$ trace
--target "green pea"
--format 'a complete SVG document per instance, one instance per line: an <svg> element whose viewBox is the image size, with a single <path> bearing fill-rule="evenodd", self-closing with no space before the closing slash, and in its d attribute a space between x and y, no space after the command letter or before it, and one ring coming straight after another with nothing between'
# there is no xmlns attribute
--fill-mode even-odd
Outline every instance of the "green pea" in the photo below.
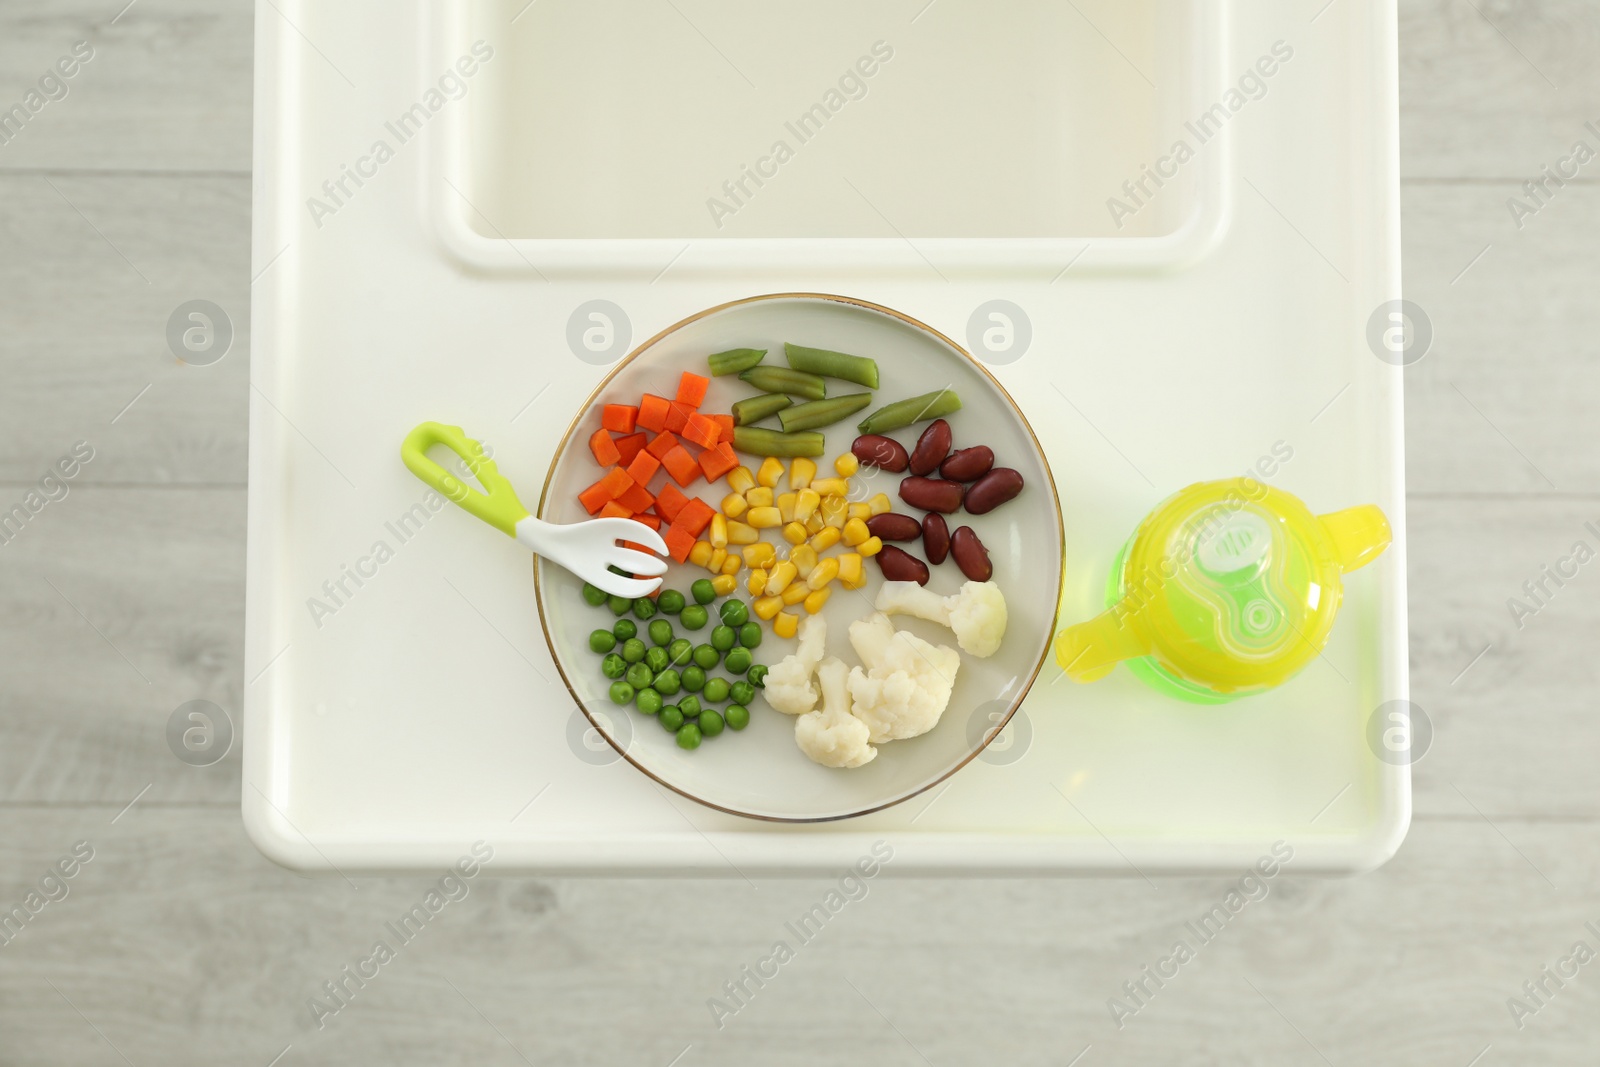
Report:
<svg viewBox="0 0 1600 1067"><path fill-rule="evenodd" d="M698 748L701 742L701 730L693 723L686 723L676 731L676 741L679 747L689 751Z"/></svg>
<svg viewBox="0 0 1600 1067"><path fill-rule="evenodd" d="M729 690L730 699L736 704L747 705L753 700L756 692L755 687L746 681L741 680L733 683Z"/></svg>
<svg viewBox="0 0 1600 1067"><path fill-rule="evenodd" d="M637 691L635 698L635 704L639 711L647 715L656 715L662 710L664 702L662 697L655 689L645 688Z"/></svg>
<svg viewBox="0 0 1600 1067"><path fill-rule="evenodd" d="M704 696L707 701L713 703L721 703L727 700L730 692L730 686L726 679L719 677L712 677L707 680L704 689Z"/></svg>
<svg viewBox="0 0 1600 1067"><path fill-rule="evenodd" d="M690 693L698 692L703 688L706 678L704 670L697 665L690 665L681 671L682 688Z"/></svg>
<svg viewBox="0 0 1600 1067"><path fill-rule="evenodd" d="M724 718L715 711L709 709L702 712L698 719L698 725L704 737L715 737L724 731Z"/></svg>
<svg viewBox="0 0 1600 1067"><path fill-rule="evenodd" d="M645 656L646 648L644 642L636 638L630 638L622 643L621 654L626 663L635 664L641 662Z"/></svg>
<svg viewBox="0 0 1600 1067"><path fill-rule="evenodd" d="M767 665L757 663L751 666L746 674L748 681L758 689L765 689L765 679L769 669Z"/></svg>
<svg viewBox="0 0 1600 1067"><path fill-rule="evenodd" d="M678 704L679 709L685 718L694 718L702 712L702 706L700 700L692 694L681 699Z"/></svg>
<svg viewBox="0 0 1600 1067"><path fill-rule="evenodd" d="M684 595L676 590L666 590L661 592L657 600L657 606L662 613L669 614L679 614L683 609L686 602Z"/></svg>
<svg viewBox="0 0 1600 1067"><path fill-rule="evenodd" d="M657 646L667 646L672 642L674 633L671 623L663 619L657 619L649 623L648 632L651 641Z"/></svg>
<svg viewBox="0 0 1600 1067"><path fill-rule="evenodd" d="M707 605L716 599L716 590L710 579L698 579L691 585L691 594L698 605Z"/></svg>
<svg viewBox="0 0 1600 1067"><path fill-rule="evenodd" d="M720 606L719 613L724 623L732 628L742 625L749 620L749 609L743 601L736 599L730 599Z"/></svg>
<svg viewBox="0 0 1600 1067"><path fill-rule="evenodd" d="M584 599L589 605L597 607L607 603L608 595L602 590L590 583L584 583L582 587L582 594Z"/></svg>
<svg viewBox="0 0 1600 1067"><path fill-rule="evenodd" d="M626 661L619 654L613 653L604 657L601 664L602 675L610 679L619 679L625 674L628 666Z"/></svg>
<svg viewBox="0 0 1600 1067"><path fill-rule="evenodd" d="M674 705L667 705L660 710L658 720L663 728L670 733L674 733L683 726L685 720L680 708Z"/></svg>
<svg viewBox="0 0 1600 1067"><path fill-rule="evenodd" d="M720 652L711 644L701 644L694 649L693 656L694 663L700 667L708 670L715 667L720 661Z"/></svg>
<svg viewBox="0 0 1600 1067"><path fill-rule="evenodd" d="M663 695L672 696L678 693L682 687L681 676L677 670L669 668L657 673L653 680L653 687Z"/></svg>
<svg viewBox="0 0 1600 1067"><path fill-rule="evenodd" d="M718 625L712 629L710 640L712 647L720 652L730 650L737 642L736 634L733 629L725 625Z"/></svg>
<svg viewBox="0 0 1600 1067"><path fill-rule="evenodd" d="M747 622L739 627L738 637L740 644L747 648L756 648L762 643L763 631L759 624L752 622Z"/></svg>
<svg viewBox="0 0 1600 1067"><path fill-rule="evenodd" d="M679 638L672 641L668 646L669 661L672 665L681 667L691 662L693 645L688 639Z"/></svg>
<svg viewBox="0 0 1600 1067"><path fill-rule="evenodd" d="M604 629L596 629L589 635L589 646L594 653L603 654L610 652L616 645L616 639L611 631Z"/></svg>
<svg viewBox="0 0 1600 1067"><path fill-rule="evenodd" d="M740 704L735 703L728 706L723 713L727 726L736 731L744 729L748 724L750 719L748 708Z"/></svg>
<svg viewBox="0 0 1600 1067"><path fill-rule="evenodd" d="M610 596L608 599L608 604L614 615L619 616L626 615L631 609L632 603L628 598L617 596Z"/></svg>
<svg viewBox="0 0 1600 1067"><path fill-rule="evenodd" d="M653 679L652 673L647 666L642 663L636 663L629 667L625 675L625 681L636 689L641 689L650 685Z"/></svg>
<svg viewBox="0 0 1600 1067"><path fill-rule="evenodd" d="M652 618L657 613L657 606L654 600L648 597L641 597L634 600L632 606L633 614L639 619L644 620Z"/></svg>
<svg viewBox="0 0 1600 1067"><path fill-rule="evenodd" d="M652 647L647 649L643 663L655 674L663 671L669 666L669 656L665 649L660 647Z"/></svg>
<svg viewBox="0 0 1600 1067"><path fill-rule="evenodd" d="M627 705L633 701L635 694L635 687L625 681L614 681L610 687L609 696L613 703L619 705Z"/></svg>
<svg viewBox="0 0 1600 1067"><path fill-rule="evenodd" d="M633 638L637 635L637 625L632 619L619 619L613 627L612 632L617 641L624 641Z"/></svg>
<svg viewBox="0 0 1600 1067"><path fill-rule="evenodd" d="M753 655L746 649L741 647L729 650L724 657L724 668L732 674L739 675L745 673L753 662Z"/></svg>
<svg viewBox="0 0 1600 1067"><path fill-rule="evenodd" d="M708 613L705 607L696 604L685 607L680 616L681 623L689 630L696 631L704 627L708 620Z"/></svg>

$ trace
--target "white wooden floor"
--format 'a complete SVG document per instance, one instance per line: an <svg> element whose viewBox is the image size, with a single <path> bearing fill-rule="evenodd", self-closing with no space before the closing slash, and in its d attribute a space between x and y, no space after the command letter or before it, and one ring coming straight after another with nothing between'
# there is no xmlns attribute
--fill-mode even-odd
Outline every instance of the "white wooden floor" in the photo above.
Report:
<svg viewBox="0 0 1600 1067"><path fill-rule="evenodd" d="M259 857L240 829L238 755L203 770L176 761L163 738L169 712L200 696L238 713L241 691L250 185L251 5L245 0L134 0L14 0L0 7L0 109L10 107L78 38L93 41L96 56L0 155L0 504L9 509L80 438L96 456L0 556L0 907L18 903L79 840L94 856L0 953L0 1065L413 1063L950 1064L1554 1065L1600 1063L1600 961L1547 988L1519 1029L1506 1003L1583 941L1600 951L1600 655L1600 565L1588 567L1519 632L1505 602L1600 519L1600 455L1593 418L1600 389L1600 183L1586 173L1517 229L1505 200L1568 150L1600 112L1600 5L1584 0L1402 0L1406 287L1437 328L1435 352L1408 372L1413 694L1437 724L1435 747L1417 769L1417 818L1400 856L1374 875L1347 881L1281 881L1117 1030L1105 1005L1225 891L1223 880L879 881L718 1031L704 1005L824 890L819 882L480 881L319 1031L305 1001L425 891L421 879L297 879ZM241 331L233 353L211 368L181 368L165 353L165 319L180 302L200 296L223 305Z"/></svg>

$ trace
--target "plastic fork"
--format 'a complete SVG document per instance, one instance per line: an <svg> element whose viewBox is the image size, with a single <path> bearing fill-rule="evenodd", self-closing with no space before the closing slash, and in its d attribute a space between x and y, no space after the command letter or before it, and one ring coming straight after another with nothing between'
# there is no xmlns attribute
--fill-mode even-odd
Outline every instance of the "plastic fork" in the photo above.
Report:
<svg viewBox="0 0 1600 1067"><path fill-rule="evenodd" d="M485 455L479 442L466 436L462 428L426 421L410 431L400 449L403 462L418 478L464 510L506 534L544 559L560 566L611 595L633 598L649 595L659 587L668 565L665 559L616 544L624 539L666 555L667 547L655 529L637 521L615 517L596 519L567 525L548 523L533 516L518 498L509 480L500 474L494 461ZM485 491L472 490L427 456L429 448L443 444L460 457ZM647 578L627 577L607 569L614 566L631 574L652 576Z"/></svg>

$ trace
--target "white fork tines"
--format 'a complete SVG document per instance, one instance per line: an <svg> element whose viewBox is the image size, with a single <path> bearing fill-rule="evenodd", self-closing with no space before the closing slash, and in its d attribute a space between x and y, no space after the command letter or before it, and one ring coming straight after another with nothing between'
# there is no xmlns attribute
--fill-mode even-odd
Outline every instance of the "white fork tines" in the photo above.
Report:
<svg viewBox="0 0 1600 1067"><path fill-rule="evenodd" d="M634 520L612 517L565 525L546 523L530 515L516 524L516 538L518 542L610 594L630 598L645 596L656 590L668 566L665 543L655 529ZM622 547L620 540L642 545L662 554L658 556ZM634 575L647 575L643 578L628 577L609 571L611 565Z"/></svg>

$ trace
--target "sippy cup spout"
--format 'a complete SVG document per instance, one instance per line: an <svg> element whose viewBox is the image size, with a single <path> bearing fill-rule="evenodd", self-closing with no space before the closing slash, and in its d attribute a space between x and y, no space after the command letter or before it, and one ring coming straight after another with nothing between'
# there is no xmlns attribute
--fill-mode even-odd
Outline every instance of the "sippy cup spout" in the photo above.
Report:
<svg viewBox="0 0 1600 1067"><path fill-rule="evenodd" d="M1092 620L1066 628L1056 637L1054 649L1057 662L1073 681L1083 683L1092 682L1105 676L1122 660L1145 655L1149 652L1120 603Z"/></svg>
<svg viewBox="0 0 1600 1067"><path fill-rule="evenodd" d="M1392 540L1391 529L1381 508L1370 504L1353 507L1317 517L1331 540L1343 570L1348 572L1366 565L1379 556Z"/></svg>

